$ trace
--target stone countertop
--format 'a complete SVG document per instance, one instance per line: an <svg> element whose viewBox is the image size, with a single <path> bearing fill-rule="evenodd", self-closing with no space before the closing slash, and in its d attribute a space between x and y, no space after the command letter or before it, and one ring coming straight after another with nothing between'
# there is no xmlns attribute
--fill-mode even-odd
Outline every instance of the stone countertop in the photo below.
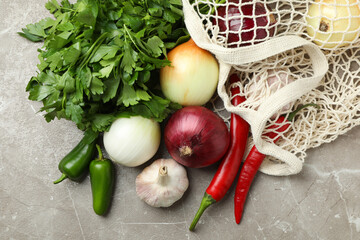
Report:
<svg viewBox="0 0 360 240"><path fill-rule="evenodd" d="M253 183L246 205L242 222L239 226L234 222L233 211L234 186L223 200L209 208L204 214L194 232L190 232L188 228L198 208L204 192L216 170L216 166L203 169L188 169L190 186L183 198L171 207L161 209L149 207L136 196L135 187L135 179L144 167L130 168L117 166L117 184L110 213L105 217L99 217L93 212L90 184L88 176L82 183L75 183L68 180L56 186L51 182L59 177L57 165L61 158L75 146L82 136L81 132L70 122L57 120L47 124L41 113L37 112L41 104L27 100L28 95L25 91L26 83L36 71L37 57L37 48L42 44L34 44L18 36L16 32L29 23L37 21L49 14L44 7L46 0L0 0L0 7L0 162L0 239L165 239L298 239L360 239L360 128L356 127L333 142L309 151L303 171L298 175L286 177L274 177L259 173ZM168 157L167 151L159 151L158 157Z"/></svg>

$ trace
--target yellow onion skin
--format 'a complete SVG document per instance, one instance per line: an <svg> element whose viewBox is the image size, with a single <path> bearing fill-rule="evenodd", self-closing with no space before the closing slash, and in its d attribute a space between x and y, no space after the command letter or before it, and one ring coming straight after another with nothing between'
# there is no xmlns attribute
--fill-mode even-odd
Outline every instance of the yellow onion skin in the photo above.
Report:
<svg viewBox="0 0 360 240"><path fill-rule="evenodd" d="M311 4L307 13L306 22L307 20L307 33L313 39L316 44L324 48L331 49L348 45L356 39L358 38L360 27L360 13L359 0L315 0L314 4Z"/></svg>
<svg viewBox="0 0 360 240"><path fill-rule="evenodd" d="M160 70L160 82L161 88L165 96L172 101L180 104L186 106L202 105L208 102L216 91L219 75L219 66L214 56L209 52L198 47L192 39L172 49L168 54L168 58L171 62L171 66L166 66Z"/></svg>

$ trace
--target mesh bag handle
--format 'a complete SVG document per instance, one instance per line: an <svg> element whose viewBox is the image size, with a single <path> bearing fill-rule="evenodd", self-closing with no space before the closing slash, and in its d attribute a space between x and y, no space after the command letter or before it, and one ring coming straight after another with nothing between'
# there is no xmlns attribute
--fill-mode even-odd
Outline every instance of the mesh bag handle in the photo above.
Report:
<svg viewBox="0 0 360 240"><path fill-rule="evenodd" d="M192 38L198 46L209 51L215 55L219 62L220 67L219 80L217 91L219 96L222 100L227 111L240 115L243 118L250 124L254 143L259 151L282 161L282 165L271 161L264 161L261 167L261 171L267 174L279 176L296 174L302 170L303 163L297 156L272 143L262 140L262 134L269 118L285 105L299 98L317 87L325 75L329 68L327 59L321 50L318 46L303 38L295 35L289 35L272 38L259 44L237 48L228 48L212 43L197 13L188 0L182 0L186 26ZM243 65L262 60L270 57L302 46L311 60L313 74L309 77L299 79L291 83L280 89L264 102L259 107L256 111L248 108L236 107L231 104L230 99L225 86L230 72L233 66Z"/></svg>

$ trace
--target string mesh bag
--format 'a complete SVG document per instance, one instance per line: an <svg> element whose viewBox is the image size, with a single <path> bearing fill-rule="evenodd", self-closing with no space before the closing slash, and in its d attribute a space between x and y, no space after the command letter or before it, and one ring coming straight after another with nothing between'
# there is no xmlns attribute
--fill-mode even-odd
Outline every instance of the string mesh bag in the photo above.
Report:
<svg viewBox="0 0 360 240"><path fill-rule="evenodd" d="M186 26L192 38L198 46L207 50L214 54L219 62L220 70L217 94L211 102L214 111L229 124L231 113L238 114L250 124L251 134L248 143L248 151L254 144L260 152L267 155L259 170L267 174L277 176L292 175L300 172L306 157L306 150L334 140L360 123L360 97L359 62L360 5L358 0L317 0L313 1L297 0L288 1L274 0L228 0L182 0ZM235 85L239 86L241 95L246 97L246 101L236 107L231 104L230 85L228 79L231 74L236 74L240 79ZM289 118L294 111L305 105L291 121L281 121L282 117Z"/></svg>

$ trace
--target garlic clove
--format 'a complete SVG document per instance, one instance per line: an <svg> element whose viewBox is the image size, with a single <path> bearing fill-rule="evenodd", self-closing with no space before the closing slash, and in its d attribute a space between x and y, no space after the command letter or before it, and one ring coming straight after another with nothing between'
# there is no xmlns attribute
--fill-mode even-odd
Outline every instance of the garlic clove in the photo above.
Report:
<svg viewBox="0 0 360 240"><path fill-rule="evenodd" d="M187 176L186 169L182 165L178 164L175 160L171 159L158 159L149 166L144 169L136 178L136 191L138 196L149 205L155 207L168 207L181 198L188 187L189 183Z"/></svg>

